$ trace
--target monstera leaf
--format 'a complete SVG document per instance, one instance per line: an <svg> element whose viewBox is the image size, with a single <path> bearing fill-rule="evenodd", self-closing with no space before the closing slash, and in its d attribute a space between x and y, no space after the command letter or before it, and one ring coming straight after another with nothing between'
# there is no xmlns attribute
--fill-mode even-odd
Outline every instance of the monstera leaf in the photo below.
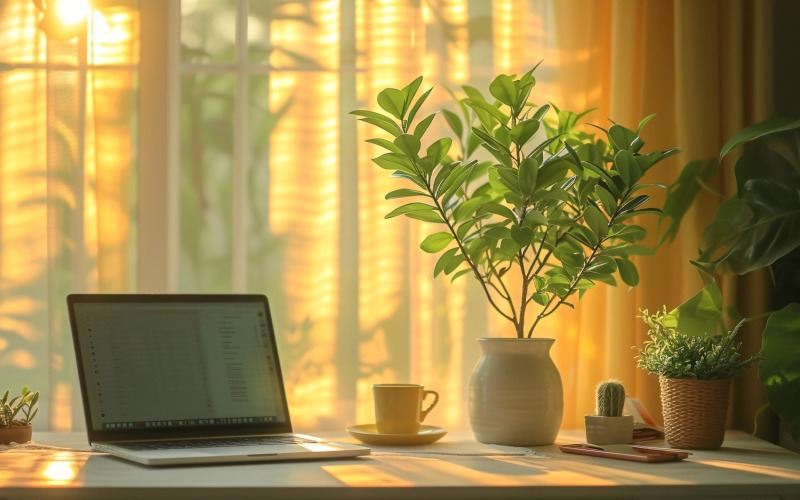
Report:
<svg viewBox="0 0 800 500"><path fill-rule="evenodd" d="M768 179L753 179L746 182L740 190L739 195L726 200L721 206L715 218L702 236L703 252L698 260L706 270L715 270L723 265L729 273L743 274L772 265L778 259L800 246L800 173Z"/></svg>
<svg viewBox="0 0 800 500"><path fill-rule="evenodd" d="M772 314L768 321L762 337L762 353L764 357L759 366L759 378L764 386L767 398L772 409L789 424L793 440L800 444L800 304L794 303Z"/></svg>

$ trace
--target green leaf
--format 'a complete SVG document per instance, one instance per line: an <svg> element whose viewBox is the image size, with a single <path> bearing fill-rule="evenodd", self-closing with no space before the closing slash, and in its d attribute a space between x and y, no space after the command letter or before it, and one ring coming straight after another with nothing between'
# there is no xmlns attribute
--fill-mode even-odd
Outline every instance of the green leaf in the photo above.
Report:
<svg viewBox="0 0 800 500"><path fill-rule="evenodd" d="M390 151L395 153L402 154L402 151L392 142L386 139L382 138L372 138L365 141L382 147Z"/></svg>
<svg viewBox="0 0 800 500"><path fill-rule="evenodd" d="M492 240L497 241L504 239L511 238L511 234L509 229L505 227L493 226L495 227L490 227L483 232L483 236L488 239Z"/></svg>
<svg viewBox="0 0 800 500"><path fill-rule="evenodd" d="M745 128L733 136L723 147L720 153L720 160L725 156L733 149L744 143L749 142L761 137L783 131L792 130L800 128L800 120L791 117L779 115L775 115L761 122Z"/></svg>
<svg viewBox="0 0 800 500"><path fill-rule="evenodd" d="M399 170L412 175L417 175L409 159L404 154L396 153L386 153L377 157L372 160L375 164L384 169L391 170Z"/></svg>
<svg viewBox="0 0 800 500"><path fill-rule="evenodd" d="M586 269L587 272L601 274L610 274L617 271L617 265L615 259L601 255L595 257Z"/></svg>
<svg viewBox="0 0 800 500"><path fill-rule="evenodd" d="M496 106L484 101L467 100L465 103L476 111L476 112L483 111L489 115L497 124L506 125L510 118ZM484 123L484 120L481 120L482 124L489 130L494 128L495 123Z"/></svg>
<svg viewBox="0 0 800 500"><path fill-rule="evenodd" d="M531 244L533 240L534 235L534 231L530 227L524 226L525 227L512 226L510 229L511 237L520 247L524 247Z"/></svg>
<svg viewBox="0 0 800 500"><path fill-rule="evenodd" d="M595 187L595 192L603 207L607 214L612 214L616 211L618 207L617 202L614 196L607 189L600 185Z"/></svg>
<svg viewBox="0 0 800 500"><path fill-rule="evenodd" d="M495 174L508 189L517 194L521 194L519 186L518 172L514 168L501 166L489 171Z"/></svg>
<svg viewBox="0 0 800 500"><path fill-rule="evenodd" d="M533 301L542 306L544 306L548 303L549 299L549 297L547 293L543 292L537 292L532 295L532 297Z"/></svg>
<svg viewBox="0 0 800 500"><path fill-rule="evenodd" d="M636 225L620 225L618 230L615 224L609 234L609 238L617 238L628 243L635 243L642 240L647 236L647 232L643 227Z"/></svg>
<svg viewBox="0 0 800 500"><path fill-rule="evenodd" d="M537 181L537 189L544 189L564 179L569 169L569 162L566 160L557 158L554 160L547 160L539 169Z"/></svg>
<svg viewBox="0 0 800 500"><path fill-rule="evenodd" d="M532 119L522 121L513 127L509 132L510 137L513 142L520 147L526 144L537 132L540 126L540 121Z"/></svg>
<svg viewBox="0 0 800 500"><path fill-rule="evenodd" d="M394 88L387 88L378 93L377 101L380 107L397 119L402 120L404 111L405 102L405 98L402 91Z"/></svg>
<svg viewBox="0 0 800 500"><path fill-rule="evenodd" d="M442 254L435 265L434 272L434 277L436 277L448 267L450 266L451 262L455 260L459 248L451 248Z"/></svg>
<svg viewBox="0 0 800 500"><path fill-rule="evenodd" d="M746 147L735 165L734 170L736 178L736 185L739 192L743 192L747 183L752 180L758 179L763 180L774 180L781 177L794 175L800 172L800 130L796 133L784 133L778 136L758 141Z"/></svg>
<svg viewBox="0 0 800 500"><path fill-rule="evenodd" d="M759 378L764 387L767 398L771 407L788 425L794 442L800 446L800 334L800 304L792 303L771 315L762 336L762 353L764 357L759 364Z"/></svg>
<svg viewBox="0 0 800 500"><path fill-rule="evenodd" d="M604 283L610 286L617 286L617 283L615 279L611 274L591 272L587 272L583 275L588 279L598 282Z"/></svg>
<svg viewBox="0 0 800 500"><path fill-rule="evenodd" d="M493 213L505 218L515 223L517 222L517 218L515 213L512 210L505 206L495 202L487 202L479 209L478 213L485 212Z"/></svg>
<svg viewBox="0 0 800 500"><path fill-rule="evenodd" d="M593 248L597 246L599 242L597 237L595 233L587 227L581 226L576 226L569 231L566 235L575 239L582 244L590 248Z"/></svg>
<svg viewBox="0 0 800 500"><path fill-rule="evenodd" d="M501 152L505 155L510 155L510 151L507 146L498 141L495 137L478 128L474 127L473 126L472 130L474 134L480 138L483 142L484 147L486 147L491 151L490 147L495 149L497 151ZM508 164L505 166L510 166L510 158L506 161L501 163Z"/></svg>
<svg viewBox="0 0 800 500"><path fill-rule="evenodd" d="M441 217L438 212L434 211L413 211L405 214L404 215L409 218L418 220L426 222L437 223L444 223L444 221Z"/></svg>
<svg viewBox="0 0 800 500"><path fill-rule="evenodd" d="M668 316L674 320L674 325L680 333L693 336L716 335L726 332L722 303L722 295L716 282L710 282L694 296L670 312Z"/></svg>
<svg viewBox="0 0 800 500"><path fill-rule="evenodd" d="M453 217L456 222L461 222L474 215L477 208L480 207L485 200L479 197L474 197L463 202L456 207L453 212Z"/></svg>
<svg viewBox="0 0 800 500"><path fill-rule="evenodd" d="M433 89L433 87L424 93L416 102L411 109L408 115L407 121L410 123L413 122L417 112L428 97ZM421 83L422 77L420 77L414 82L419 82ZM413 98L413 94L409 94L409 99ZM416 92L416 89L413 91ZM419 83L417 83L418 87ZM406 107L407 110L407 104Z"/></svg>
<svg viewBox="0 0 800 500"><path fill-rule="evenodd" d="M467 85L463 85L462 88L469 99L475 102L486 102L486 100L482 94L479 90L471 86Z"/></svg>
<svg viewBox="0 0 800 500"><path fill-rule="evenodd" d="M583 267L585 261L585 257L582 252L564 251L559 247L555 253L556 258L563 264L577 269Z"/></svg>
<svg viewBox="0 0 800 500"><path fill-rule="evenodd" d="M389 117L383 114L368 110L355 110L350 112L350 114L367 118L369 118L374 121L382 122L391 127L398 132L402 132L402 131L398 124L393 120ZM359 119L362 121L366 121L361 118Z"/></svg>
<svg viewBox="0 0 800 500"><path fill-rule="evenodd" d="M618 213L621 214L626 214L633 211L650 199L648 195L641 195L630 199L624 202L619 208Z"/></svg>
<svg viewBox="0 0 800 500"><path fill-rule="evenodd" d="M533 228L542 225L547 225L548 221L547 217L539 211L531 209L526 213L521 225L527 226Z"/></svg>
<svg viewBox="0 0 800 500"><path fill-rule="evenodd" d="M458 162L450 162L441 166L434 179L433 184L433 190L435 194L438 193L440 186L449 179L451 178L451 174L455 175L454 172L458 170L461 164Z"/></svg>
<svg viewBox="0 0 800 500"><path fill-rule="evenodd" d="M636 266L630 260L622 258L615 259L620 276L625 284L632 287L638 285L639 281L639 275Z"/></svg>
<svg viewBox="0 0 800 500"><path fill-rule="evenodd" d="M460 119L456 114L451 111L444 109L442 112L444 116L446 121L454 133L458 138L462 138L463 134L463 125Z"/></svg>
<svg viewBox="0 0 800 500"><path fill-rule="evenodd" d="M608 137L613 146L619 151L633 149L632 144L638 137L634 132L622 126L616 124L611 126L608 132Z"/></svg>
<svg viewBox="0 0 800 500"><path fill-rule="evenodd" d="M637 128L636 134L637 136L641 134L641 132L645 126L650 120L656 116L656 115L657 114L653 113L641 120Z"/></svg>
<svg viewBox="0 0 800 500"><path fill-rule="evenodd" d="M400 178L405 179L413 183L422 189L427 190L428 188L424 180L420 178L418 174L412 174L399 170L392 173L390 177L396 178Z"/></svg>
<svg viewBox="0 0 800 500"><path fill-rule="evenodd" d="M584 218L588 226L596 237L598 241L604 238L608 233L608 221L601 211L593 205L589 205L584 212Z"/></svg>
<svg viewBox="0 0 800 500"><path fill-rule="evenodd" d="M362 121L378 127L388 132L393 136L397 136L403 133L401 128L397 124L369 117L359 119Z"/></svg>
<svg viewBox="0 0 800 500"><path fill-rule="evenodd" d="M532 196L535 191L539 168L538 161L533 158L526 158L519 164L518 177L519 188L524 196Z"/></svg>
<svg viewBox="0 0 800 500"><path fill-rule="evenodd" d="M408 134L403 134L395 138L394 142L403 153L409 158L414 159L418 158L418 154L421 147L420 140L416 136Z"/></svg>
<svg viewBox="0 0 800 500"><path fill-rule="evenodd" d="M467 268L459 271L454 274L451 278L451 283L455 281L457 279L466 274L471 273L473 272L471 268Z"/></svg>
<svg viewBox="0 0 800 500"><path fill-rule="evenodd" d="M421 139L427 130L435 116L435 115L431 114L417 124L413 131L413 135L419 139Z"/></svg>
<svg viewBox="0 0 800 500"><path fill-rule="evenodd" d="M551 108L550 104L546 104L537 109L532 118L540 122Z"/></svg>
<svg viewBox="0 0 800 500"><path fill-rule="evenodd" d="M415 212L429 212L435 210L435 207L424 203L416 202L403 205L393 210L384 217L386 219Z"/></svg>
<svg viewBox="0 0 800 500"><path fill-rule="evenodd" d="M431 158L434 165L439 165L445 157L449 151L452 141L450 138L445 137L438 140L431 144L427 149L427 156Z"/></svg>
<svg viewBox="0 0 800 500"><path fill-rule="evenodd" d="M457 254L446 264L443 270L444 274L447 275L451 274L454 271L463 263L466 261L465 257L461 254Z"/></svg>
<svg viewBox="0 0 800 500"><path fill-rule="evenodd" d="M465 182L471 176L471 170L474 166L474 162L470 164L463 165L448 176L448 177L437 191L437 195L442 201L446 202L460 190Z"/></svg>
<svg viewBox="0 0 800 500"><path fill-rule="evenodd" d="M512 108L513 108L517 97L517 90L511 77L504 74L499 75L490 83L489 88L490 94L500 101L502 103Z"/></svg>
<svg viewBox="0 0 800 500"><path fill-rule="evenodd" d="M400 189L394 190L388 193L385 197L387 200L406 197L415 196L428 196L427 194L416 190L402 188L404 189Z"/></svg>
<svg viewBox="0 0 800 500"><path fill-rule="evenodd" d="M642 174L632 152L627 150L622 150L617 153L614 160L614 165L619 173L627 188L635 184L642 176Z"/></svg>
<svg viewBox="0 0 800 500"><path fill-rule="evenodd" d="M452 234L448 232L437 232L432 234L431 234L424 239L420 245L420 248L427 253L436 253L446 248L453 240Z"/></svg>
<svg viewBox="0 0 800 500"><path fill-rule="evenodd" d="M726 200L720 207L715 218L703 234L702 243L703 251L699 260L719 266L724 265L731 273L742 274L768 266L800 245L800 173L772 180L752 180L745 185L745 189L736 197Z"/></svg>

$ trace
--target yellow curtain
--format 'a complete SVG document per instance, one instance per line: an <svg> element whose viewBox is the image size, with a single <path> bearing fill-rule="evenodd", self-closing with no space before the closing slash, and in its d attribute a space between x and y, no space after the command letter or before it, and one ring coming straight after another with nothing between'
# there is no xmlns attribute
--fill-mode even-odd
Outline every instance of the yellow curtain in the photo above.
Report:
<svg viewBox="0 0 800 500"><path fill-rule="evenodd" d="M42 391L37 429L69 430L82 424L65 300L67 293L91 291L131 291L132 261L131 251L134 237L129 218L134 186L132 181L134 124L132 119L138 15L130 6L104 9L90 16L87 2L61 2L65 12L41 11L29 0L0 2L0 162L0 367L3 371L2 387L16 391L24 385Z"/></svg>
<svg viewBox="0 0 800 500"><path fill-rule="evenodd" d="M717 157L724 142L742 127L768 117L772 110L771 3L758 1L624 0L610 1L560 0L554 3L558 67L557 85L568 108L597 108L590 118L607 125L606 117L632 127L651 112L658 115L646 126L643 138L651 150L679 146L683 152L657 171L658 182L672 182L682 166L694 159L708 160ZM721 200L704 192L684 220L678 240L659 250L655 256L637 260L642 282L635 289L607 288L586 295L576 316L566 320L578 334L561 339L556 361L562 369L566 392L564 428L580 427L583 415L590 412L592 388L603 379L613 377L623 381L629 394L639 397L657 418L661 418L657 378L635 368L633 345L642 345L647 330L637 316L639 309L671 309L698 291L702 283L689 261L697 255L699 238ZM763 398L753 367L737 382L734 398L735 425L750 429L753 415ZM728 164L710 184L719 192L728 193L736 187L732 170ZM757 351L757 331L747 332L747 352ZM726 301L735 299L735 281L725 281ZM648 223L652 235L658 230L654 220Z"/></svg>

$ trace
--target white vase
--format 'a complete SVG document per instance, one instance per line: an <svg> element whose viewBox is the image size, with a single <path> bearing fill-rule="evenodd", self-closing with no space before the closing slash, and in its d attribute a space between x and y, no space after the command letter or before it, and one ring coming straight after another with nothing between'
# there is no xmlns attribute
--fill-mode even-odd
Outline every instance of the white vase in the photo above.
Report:
<svg viewBox="0 0 800 500"><path fill-rule="evenodd" d="M519 446L529 446L551 444L557 437L563 414L563 389L560 375L550 356L550 349L555 340L542 338L526 339L487 338L478 340L482 353L471 378L469 393L469 411L471 426L476 440L483 443Z"/></svg>

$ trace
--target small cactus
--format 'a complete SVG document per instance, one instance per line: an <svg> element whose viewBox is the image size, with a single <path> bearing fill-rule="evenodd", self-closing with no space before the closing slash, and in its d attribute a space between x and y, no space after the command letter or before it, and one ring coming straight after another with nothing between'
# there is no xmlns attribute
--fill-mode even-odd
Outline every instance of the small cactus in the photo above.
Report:
<svg viewBox="0 0 800 500"><path fill-rule="evenodd" d="M622 415L625 399L625 391L624 387L621 383L614 381L602 382L597 388L596 401L596 415L601 416L614 417L618 417Z"/></svg>

